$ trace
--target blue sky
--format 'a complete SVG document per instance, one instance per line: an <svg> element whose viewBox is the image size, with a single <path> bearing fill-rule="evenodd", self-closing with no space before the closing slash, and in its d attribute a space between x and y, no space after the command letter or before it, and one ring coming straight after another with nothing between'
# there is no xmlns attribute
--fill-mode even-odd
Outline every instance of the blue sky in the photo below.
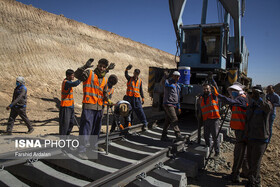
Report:
<svg viewBox="0 0 280 187"><path fill-rule="evenodd" d="M91 25L96 26L100 28L148 45L173 54L177 51L175 43L176 39L169 11L168 0L75 0L17 0L23 3L29 4L55 14L62 14L68 18ZM246 6L245 15L242 19L242 33L245 37L246 43L250 53L249 60L249 65L248 76L253 78L253 84L261 84L264 86L271 84L275 85L280 82L280 65L279 61L280 57L280 38L279 34L280 26L280 0L246 0ZM183 16L183 22L185 25L190 24L200 24L202 4L202 0L187 0L187 2ZM217 0L208 0L208 4L207 23L214 23L218 22L217 4Z"/></svg>

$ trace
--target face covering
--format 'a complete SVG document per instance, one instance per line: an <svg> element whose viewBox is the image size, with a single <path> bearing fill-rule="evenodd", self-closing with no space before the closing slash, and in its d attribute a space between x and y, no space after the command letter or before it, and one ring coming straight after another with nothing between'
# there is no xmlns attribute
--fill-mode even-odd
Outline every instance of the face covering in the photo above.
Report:
<svg viewBox="0 0 280 187"><path fill-rule="evenodd" d="M19 86L21 84L18 82L16 82L16 86Z"/></svg>
<svg viewBox="0 0 280 187"><path fill-rule="evenodd" d="M232 91L231 95L232 95L233 98L236 98L239 94L240 93L236 91Z"/></svg>
<svg viewBox="0 0 280 187"><path fill-rule="evenodd" d="M204 94L206 96L207 96L211 93L209 91L205 91Z"/></svg>

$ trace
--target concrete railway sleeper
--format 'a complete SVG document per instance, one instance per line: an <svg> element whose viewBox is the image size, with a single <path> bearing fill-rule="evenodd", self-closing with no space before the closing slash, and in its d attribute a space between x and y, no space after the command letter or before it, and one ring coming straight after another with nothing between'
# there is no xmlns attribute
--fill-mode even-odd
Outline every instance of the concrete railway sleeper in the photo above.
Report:
<svg viewBox="0 0 280 187"><path fill-rule="evenodd" d="M98 152L98 159L90 160L83 160L70 153L65 153L58 150L52 150L58 155L64 157L64 159L50 159L38 160L34 159L29 162L18 160L0 160L0 163L3 167L0 173L0 186L35 186L33 185L52 186L187 186L187 177L194 177L198 174L198 169L203 167L204 160L205 156L201 156L205 150L200 146L189 145L184 142L164 142L160 141L160 132L161 128L157 127L141 133L141 125L135 127L131 129L132 133L125 135L118 133L114 133L109 136L110 141L108 155ZM182 131L182 134L188 136L187 140L196 139L196 133L192 131ZM99 146L106 148L105 141L106 135L101 135L99 141ZM175 135L170 131L170 137ZM195 150L194 155L189 151ZM200 152L202 152L199 157L196 154ZM190 158L193 157L190 161L186 156Z"/></svg>

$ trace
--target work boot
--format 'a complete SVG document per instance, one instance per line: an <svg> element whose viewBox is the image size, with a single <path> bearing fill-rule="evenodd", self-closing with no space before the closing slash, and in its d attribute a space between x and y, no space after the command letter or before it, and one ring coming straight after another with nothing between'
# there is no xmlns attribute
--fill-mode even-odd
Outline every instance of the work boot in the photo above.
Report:
<svg viewBox="0 0 280 187"><path fill-rule="evenodd" d="M144 132L148 130L148 129L146 125L143 125L141 129L143 133Z"/></svg>
<svg viewBox="0 0 280 187"><path fill-rule="evenodd" d="M241 172L240 175L240 177L244 178L248 178L248 174Z"/></svg>
<svg viewBox="0 0 280 187"><path fill-rule="evenodd" d="M88 160L88 157L85 152L82 152L77 155L80 159L84 160Z"/></svg>
<svg viewBox="0 0 280 187"><path fill-rule="evenodd" d="M31 134L34 130L34 128L29 129L26 133L27 134Z"/></svg>
<svg viewBox="0 0 280 187"><path fill-rule="evenodd" d="M12 132L8 131L5 133L3 134L5 135L12 135Z"/></svg>
<svg viewBox="0 0 280 187"><path fill-rule="evenodd" d="M102 147L98 147L98 151L101 152L105 152L105 151Z"/></svg>
<svg viewBox="0 0 280 187"><path fill-rule="evenodd" d="M234 183L240 183L241 182L240 177L239 175L232 175L231 182Z"/></svg>
<svg viewBox="0 0 280 187"><path fill-rule="evenodd" d="M182 134L180 134L176 136L176 141L185 141L185 138L187 137L180 135Z"/></svg>
<svg viewBox="0 0 280 187"><path fill-rule="evenodd" d="M171 142L173 140L166 135L162 135L161 137L161 141L167 142Z"/></svg>

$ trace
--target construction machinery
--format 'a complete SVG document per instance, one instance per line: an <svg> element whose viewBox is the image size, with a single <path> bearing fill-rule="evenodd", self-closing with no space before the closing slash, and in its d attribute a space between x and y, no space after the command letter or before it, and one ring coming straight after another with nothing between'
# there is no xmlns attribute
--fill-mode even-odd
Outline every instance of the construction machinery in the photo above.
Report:
<svg viewBox="0 0 280 187"><path fill-rule="evenodd" d="M241 35L241 18L244 14L245 8L245 0L218 0L218 10L222 18L220 23L206 23L208 0L203 0L201 23L193 25L183 25L182 19L182 15L186 4L186 0L169 0L169 6L177 41L177 51L175 56L175 60L177 64L177 69L191 69L187 72L183 72L183 74L190 73L190 81L188 82L178 80L181 85L181 97L180 101L182 109L195 110L196 96L202 93L202 84L206 81L214 77L221 93L225 93L227 87L237 81L249 88L251 84L251 78L247 77L248 61L249 53L245 42L245 38ZM161 108L164 86L164 77L166 78L176 69L167 69L155 67L150 67L149 72L149 85L148 90L153 100L153 107ZM232 18L233 22L233 30L230 24ZM181 78L187 75L183 75L181 70Z"/></svg>

